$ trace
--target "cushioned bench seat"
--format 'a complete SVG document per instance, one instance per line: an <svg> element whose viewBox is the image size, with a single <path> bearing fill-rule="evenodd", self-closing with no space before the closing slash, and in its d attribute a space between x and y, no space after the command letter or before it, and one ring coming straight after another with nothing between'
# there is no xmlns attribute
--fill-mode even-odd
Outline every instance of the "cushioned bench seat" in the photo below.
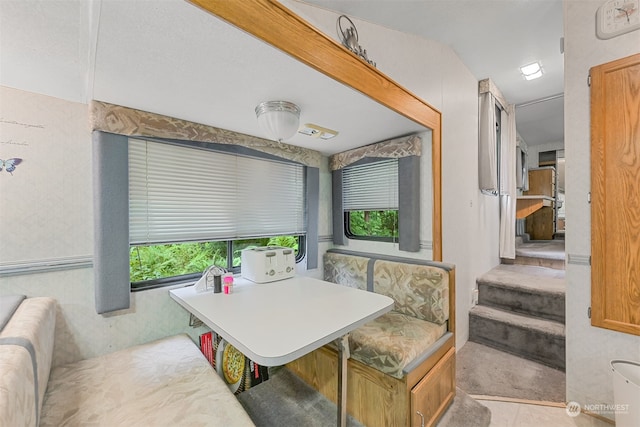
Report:
<svg viewBox="0 0 640 427"><path fill-rule="evenodd" d="M414 264L383 259L372 260L372 258L339 252L327 252L324 257L324 279L342 285L371 291L391 297L394 301L394 310L366 324L352 332L349 338L351 357L384 373L400 379L406 372L405 367L429 352L431 345L446 334L449 315L449 274L439 266Z"/></svg>
<svg viewBox="0 0 640 427"><path fill-rule="evenodd" d="M44 402L40 426L87 425L115 426L119 425L188 426L208 425L231 426L250 426L254 425L237 400L231 396L226 386L187 335L179 335L52 369Z"/></svg>
<svg viewBox="0 0 640 427"><path fill-rule="evenodd" d="M397 312L392 311L358 328L350 334L349 341L351 357L388 375L401 379L405 373L404 368L413 361L429 351L430 347L447 332L447 324L439 325Z"/></svg>
<svg viewBox="0 0 640 427"><path fill-rule="evenodd" d="M54 299L41 297L23 300L0 332L0 426L56 426L178 426L247 427L255 426L236 398L189 337L185 334L165 338L112 353L62 366L51 368L57 307Z"/></svg>
<svg viewBox="0 0 640 427"><path fill-rule="evenodd" d="M450 264L419 259L367 253L361 253L340 249L330 249L324 255L324 279L331 282L385 295L394 299L394 309L351 332L349 336L350 356L347 372L348 378L347 411L365 425L372 427L434 425L455 396L455 267ZM297 375L331 399L336 401L337 378L335 364L337 353L335 346L327 345L287 365Z"/></svg>

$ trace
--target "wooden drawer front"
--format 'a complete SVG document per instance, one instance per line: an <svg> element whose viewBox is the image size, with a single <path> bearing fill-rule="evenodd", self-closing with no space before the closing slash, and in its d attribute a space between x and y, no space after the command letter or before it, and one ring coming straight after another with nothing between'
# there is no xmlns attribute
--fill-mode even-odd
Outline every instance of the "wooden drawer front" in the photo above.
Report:
<svg viewBox="0 0 640 427"><path fill-rule="evenodd" d="M455 348L451 348L442 358L416 386L411 390L411 422L413 427L422 427L422 418L418 413L418 411L424 415L424 426L428 427L434 425L439 418L446 409L455 395Z"/></svg>

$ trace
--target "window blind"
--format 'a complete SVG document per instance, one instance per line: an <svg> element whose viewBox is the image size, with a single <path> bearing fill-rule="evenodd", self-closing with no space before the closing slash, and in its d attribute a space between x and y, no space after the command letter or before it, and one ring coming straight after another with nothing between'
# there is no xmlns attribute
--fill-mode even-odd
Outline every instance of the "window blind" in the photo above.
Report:
<svg viewBox="0 0 640 427"><path fill-rule="evenodd" d="M350 166L343 169L342 181L343 211L362 210L391 210L398 209L398 159L394 158L360 165Z"/></svg>
<svg viewBox="0 0 640 427"><path fill-rule="evenodd" d="M241 239L266 236L303 234L306 230L304 167L300 165L212 151L185 146L135 139L129 139L129 232L131 244L153 244L177 242Z"/></svg>

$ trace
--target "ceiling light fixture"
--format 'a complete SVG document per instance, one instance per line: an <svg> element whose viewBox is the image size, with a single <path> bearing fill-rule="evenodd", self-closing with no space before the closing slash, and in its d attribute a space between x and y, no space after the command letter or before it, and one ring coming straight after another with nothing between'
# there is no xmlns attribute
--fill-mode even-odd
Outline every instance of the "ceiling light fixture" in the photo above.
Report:
<svg viewBox="0 0 640 427"><path fill-rule="evenodd" d="M296 105L290 102L284 101L265 101L256 106L255 111L260 128L273 139L279 142L287 140L297 133L299 126L299 122L300 108Z"/></svg>
<svg viewBox="0 0 640 427"><path fill-rule="evenodd" d="M543 73L543 70L539 62L536 62L526 65L520 67L520 70L525 80L532 80L541 77Z"/></svg>

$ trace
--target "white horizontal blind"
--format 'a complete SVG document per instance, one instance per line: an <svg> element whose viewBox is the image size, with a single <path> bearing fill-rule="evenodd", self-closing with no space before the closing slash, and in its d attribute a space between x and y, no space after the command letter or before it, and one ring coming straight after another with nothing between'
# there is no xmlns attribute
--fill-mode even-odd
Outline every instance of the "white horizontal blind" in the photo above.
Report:
<svg viewBox="0 0 640 427"><path fill-rule="evenodd" d="M398 209L398 159L390 159L366 164L347 167L343 169L343 209L346 211L357 210L391 210Z"/></svg>
<svg viewBox="0 0 640 427"><path fill-rule="evenodd" d="M141 140L129 139L129 229L131 244L150 244L193 241L226 240L265 236L301 234L305 232L305 194L303 166L210 151L184 146Z"/></svg>

